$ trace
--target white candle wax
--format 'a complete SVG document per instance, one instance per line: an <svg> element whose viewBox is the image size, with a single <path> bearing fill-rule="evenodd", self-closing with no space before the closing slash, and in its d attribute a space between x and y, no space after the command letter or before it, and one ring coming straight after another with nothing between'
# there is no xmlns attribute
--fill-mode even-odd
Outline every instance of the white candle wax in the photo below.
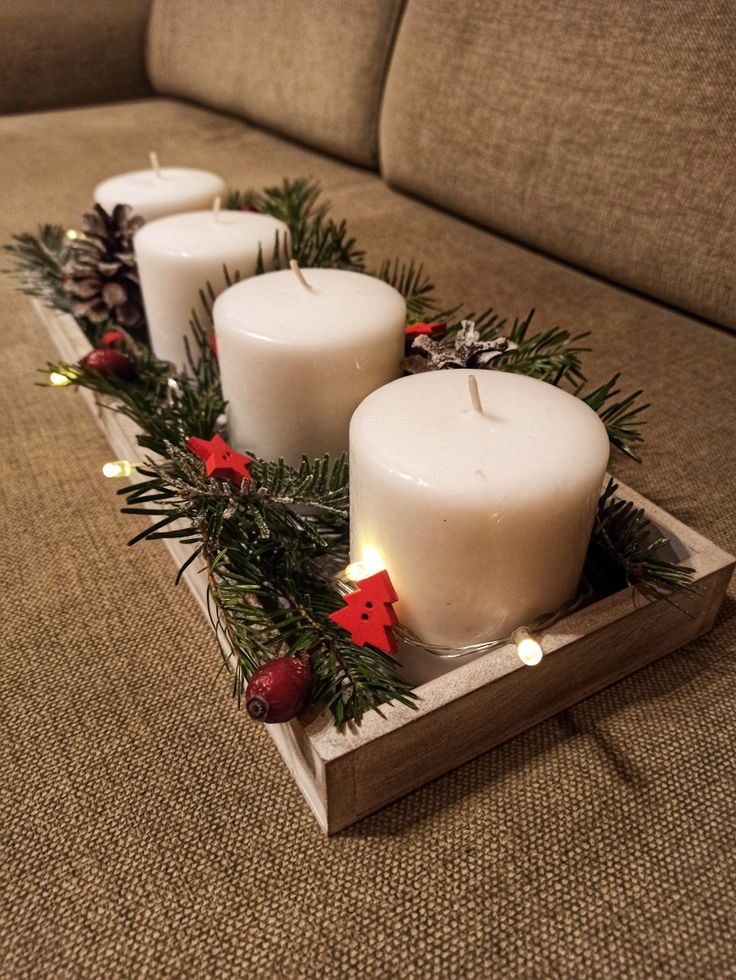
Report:
<svg viewBox="0 0 736 980"><path fill-rule="evenodd" d="M367 573L385 566L400 598L395 608L400 621L427 643L456 647L508 636L513 629L559 608L576 594L609 455L609 443L603 422L584 402L544 382L498 371L445 370L403 378L369 395L354 414L350 429L351 512L351 560L365 562ZM468 378L475 376L482 412L472 401Z"/></svg>
<svg viewBox="0 0 736 980"><path fill-rule="evenodd" d="M168 216L144 225L134 236L134 247L152 348L156 356L185 370L187 363L184 337L193 345L193 336L189 325L193 308L202 316L199 292L209 282L217 296L226 288L224 266L230 275L252 276L255 271L260 246L266 268L270 267L277 235L281 244L289 236L285 223L267 215L234 211L202 211Z"/></svg>
<svg viewBox="0 0 736 980"><path fill-rule="evenodd" d="M290 464L298 464L303 454L313 459L328 452L333 458L348 450L349 418L366 394L400 376L406 303L397 290L379 279L354 272L330 269L303 269L303 275L310 288L305 287L292 270L272 272L235 285L218 297L213 310L224 396L228 402L229 441L239 450L250 450L265 458L284 457Z"/></svg>
<svg viewBox="0 0 736 980"><path fill-rule="evenodd" d="M162 167L157 171L153 169L141 170L112 177L98 184L94 192L94 198L109 214L117 204L129 204L136 214L148 221L171 214L202 209L211 208L215 198L224 196L226 189L224 181L216 174L198 169L179 167Z"/></svg>

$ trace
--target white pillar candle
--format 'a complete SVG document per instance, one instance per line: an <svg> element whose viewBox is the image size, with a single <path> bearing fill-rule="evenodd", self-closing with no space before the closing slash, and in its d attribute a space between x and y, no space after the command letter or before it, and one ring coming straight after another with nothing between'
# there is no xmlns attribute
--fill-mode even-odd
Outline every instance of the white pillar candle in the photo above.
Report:
<svg viewBox="0 0 736 980"><path fill-rule="evenodd" d="M110 213L117 204L128 204L136 214L148 221L175 213L211 208L215 198L224 196L227 187L221 177L208 171L181 167L162 167L155 169L141 170L112 177L98 184L94 192L94 200Z"/></svg>
<svg viewBox="0 0 736 980"><path fill-rule="evenodd" d="M369 395L354 414L350 429L351 521L351 560L364 562L366 574L385 566L400 599L395 608L400 621L426 643L455 647L509 636L512 630L562 606L576 594L609 455L608 433L596 413L580 400L551 385L527 377L496 371L444 370L403 378ZM471 391L470 377L477 381L477 391Z"/></svg>
<svg viewBox="0 0 736 980"><path fill-rule="evenodd" d="M224 397L228 400L228 430L232 446L271 459L282 457L291 464L298 464L303 454L313 459L328 452L333 458L348 450L349 417L367 394L399 376L406 308L400 292L377 278L349 271L329 269L303 269L304 284L293 270L274 272L239 283L224 292L215 302L214 317Z"/></svg>
<svg viewBox="0 0 736 980"><path fill-rule="evenodd" d="M288 238L288 230L285 224L271 216L247 212L213 210L171 215L146 224L134 236L134 247L152 349L159 359L173 362L180 369L186 369L185 337L193 344L190 322L192 309L202 313L199 292L209 283L217 296L226 288L224 266L232 277L237 272L243 277L254 275L260 247L266 267L270 269L277 233L281 244Z"/></svg>

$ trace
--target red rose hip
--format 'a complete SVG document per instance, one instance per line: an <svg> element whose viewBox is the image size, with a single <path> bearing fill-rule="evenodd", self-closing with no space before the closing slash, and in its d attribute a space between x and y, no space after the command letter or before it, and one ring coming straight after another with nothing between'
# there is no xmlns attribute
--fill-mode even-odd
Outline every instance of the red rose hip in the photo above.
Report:
<svg viewBox="0 0 736 980"><path fill-rule="evenodd" d="M119 351L112 349L98 349L93 350L81 360L81 366L87 370L129 381L134 380L137 376L137 371L134 362L126 355Z"/></svg>
<svg viewBox="0 0 736 980"><path fill-rule="evenodd" d="M312 688L312 669L309 655L300 657L285 656L270 661L264 664L255 671L249 680L246 691L246 709L253 719L271 724L287 722L298 715L308 703Z"/></svg>

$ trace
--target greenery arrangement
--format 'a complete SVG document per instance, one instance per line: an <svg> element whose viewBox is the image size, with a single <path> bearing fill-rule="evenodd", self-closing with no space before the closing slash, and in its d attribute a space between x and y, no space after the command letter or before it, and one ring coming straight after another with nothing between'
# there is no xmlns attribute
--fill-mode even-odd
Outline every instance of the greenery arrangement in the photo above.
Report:
<svg viewBox="0 0 736 980"><path fill-rule="evenodd" d="M224 432L224 407L217 363L211 345L213 293L206 286L201 293L201 309L191 312L197 350L189 350L190 372L171 375L171 366L156 360L142 336L120 330L118 348L133 365L127 379L85 364L49 364L47 370L109 398L103 403L133 420L140 430L139 444L152 455L138 468L140 481L121 490L127 512L155 519L131 540L178 537L192 549L177 578L200 555L206 564L213 621L235 655L234 692L240 699L248 679L264 663L283 656L309 656L313 673L311 700L329 706L338 726L394 699L410 706L416 698L394 659L369 646L359 647L328 617L340 604L339 572L348 561L348 471L345 459L304 459L297 469L278 461L253 459L250 480L237 487L229 481L207 476L200 460L187 449L186 439ZM510 323L491 309L476 316L440 306L432 282L421 267L390 259L372 271L405 295L408 324L431 319L442 325L443 337L416 340L405 363L408 371L467 365L524 374L568 389L599 413L613 446L637 460L641 437L641 391L621 396L617 376L588 391L582 363L586 334L573 335L557 327L533 333L532 314ZM612 481L601 497L585 569L586 586L593 595L603 595L629 584L652 598L692 592L692 571L666 558L667 541L655 535L644 512L615 497L616 485ZM316 183L309 180L287 181L262 191L231 192L227 207L257 210L282 219L290 229L291 243L275 243L273 261L277 269L294 257L305 267L325 266L367 271L365 256L343 221L334 221ZM72 313L94 346L117 322L112 315L99 323L80 313L65 270L79 257L79 238L47 224L35 234L20 234L4 249L23 290L62 312ZM120 224L99 226L98 237L120 234ZM82 236L89 257L91 232Z"/></svg>

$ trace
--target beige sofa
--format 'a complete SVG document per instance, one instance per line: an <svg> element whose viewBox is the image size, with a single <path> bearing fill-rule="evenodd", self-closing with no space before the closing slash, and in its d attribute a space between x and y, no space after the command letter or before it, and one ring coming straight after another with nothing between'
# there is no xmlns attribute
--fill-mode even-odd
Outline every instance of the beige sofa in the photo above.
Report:
<svg viewBox="0 0 736 980"><path fill-rule="evenodd" d="M734 591L714 631L701 640L366 821L336 844L321 841L263 734L247 726L216 681L212 639L188 595L173 590L168 559L155 549L123 550L130 528L97 472L109 452L76 397L32 388L33 371L52 355L26 304L5 282L0 285L8 362L2 400L6 428L2 483L7 635L2 698L12 864L0 933L9 975L230 975L249 969L259 976L719 976L729 970L733 893L726 868L733 830ZM103 177L144 166L152 148L164 163L209 167L237 188L314 174L373 260L396 256L423 261L444 300L521 316L535 306L539 324L590 331L589 380L601 382L620 369L626 388L643 387L651 404L643 466L614 458L615 473L733 553L736 347L736 152L734 148L736 12L725 0L606 4L520 0L318 0L171 0L103 2L28 0L0 7L0 161L3 177L2 239L47 219L74 224Z"/></svg>

